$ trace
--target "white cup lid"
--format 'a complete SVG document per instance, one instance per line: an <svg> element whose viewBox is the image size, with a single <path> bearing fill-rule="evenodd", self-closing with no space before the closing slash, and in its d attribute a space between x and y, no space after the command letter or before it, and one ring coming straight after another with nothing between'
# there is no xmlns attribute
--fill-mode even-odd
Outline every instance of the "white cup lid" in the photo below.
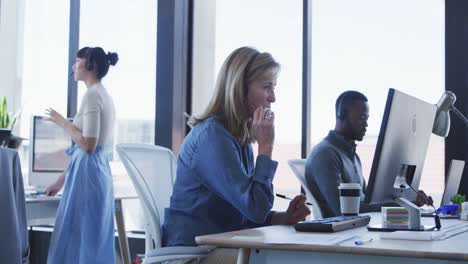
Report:
<svg viewBox="0 0 468 264"><path fill-rule="evenodd" d="M358 183L341 183L338 188L339 189L361 189L361 185Z"/></svg>

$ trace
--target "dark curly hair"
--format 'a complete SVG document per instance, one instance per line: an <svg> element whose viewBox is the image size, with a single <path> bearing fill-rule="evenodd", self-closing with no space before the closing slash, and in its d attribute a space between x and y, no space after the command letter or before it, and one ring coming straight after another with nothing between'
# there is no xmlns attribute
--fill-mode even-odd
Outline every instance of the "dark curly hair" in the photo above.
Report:
<svg viewBox="0 0 468 264"><path fill-rule="evenodd" d="M77 57L81 59L86 59L86 66L87 70L95 70L97 79L100 80L108 73L109 67L110 65L114 66L118 60L118 54L114 52L108 52L107 55L101 47L82 47L77 53Z"/></svg>

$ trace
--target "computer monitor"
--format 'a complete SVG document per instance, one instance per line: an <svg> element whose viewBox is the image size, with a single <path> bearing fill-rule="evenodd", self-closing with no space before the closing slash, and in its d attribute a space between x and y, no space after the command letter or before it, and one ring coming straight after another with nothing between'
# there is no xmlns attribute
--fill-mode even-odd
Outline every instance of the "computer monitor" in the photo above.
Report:
<svg viewBox="0 0 468 264"><path fill-rule="evenodd" d="M426 102L397 90L390 88L388 94L383 117L376 148L365 198L365 202L371 204L382 204L390 202L396 202L410 210L409 206L415 213L420 215L419 209L413 204L407 204L403 205L401 201L415 201L417 194L414 190L418 190L425 160L426 154L432 131L437 106ZM412 223L410 218L410 226L420 226L420 223Z"/></svg>
<svg viewBox="0 0 468 264"><path fill-rule="evenodd" d="M450 203L450 198L455 195L458 194L459 187L465 164L465 161L461 160L451 160L451 161L448 172L444 191L441 202L441 206L446 205Z"/></svg>
<svg viewBox="0 0 468 264"><path fill-rule="evenodd" d="M43 190L49 185L54 182L57 178L67 167L70 159L66 154L65 151L72 146L72 141L70 136L63 129L44 117L40 116L32 116L30 140L29 171L28 181L29 185L35 186L39 190Z"/></svg>

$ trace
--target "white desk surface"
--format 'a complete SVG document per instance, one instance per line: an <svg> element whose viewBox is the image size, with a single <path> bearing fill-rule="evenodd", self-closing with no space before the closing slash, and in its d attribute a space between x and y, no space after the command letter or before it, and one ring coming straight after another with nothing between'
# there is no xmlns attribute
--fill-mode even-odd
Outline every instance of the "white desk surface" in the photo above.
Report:
<svg viewBox="0 0 468 264"><path fill-rule="evenodd" d="M468 261L468 231L445 240L431 241L395 240L384 239L380 239L380 232L370 232L364 227L356 228L334 233L318 233L298 232L291 226L268 226L266 227L209 235L196 237L197 243L203 245L212 245L220 247L261 249L285 251L304 251L340 253L362 255L372 255L396 257L424 258ZM372 242L360 246L354 245L355 238L373 238ZM442 228L458 223L468 223L460 220L448 220L442 220ZM376 224L380 222L380 213L372 214L371 224ZM433 225L433 218L422 218L423 224ZM345 242L342 240L348 238ZM354 237L354 239L348 239Z"/></svg>
<svg viewBox="0 0 468 264"><path fill-rule="evenodd" d="M113 182L114 186L114 196L115 200L132 199L138 198L138 196L131 182L117 179L114 178ZM50 196L40 195L35 197L27 195L26 196L25 200L27 204L36 203L50 202L59 201L61 198L61 196Z"/></svg>
<svg viewBox="0 0 468 264"><path fill-rule="evenodd" d="M50 196L40 195L35 197L27 195L25 198L26 204L26 208L28 221L28 225L32 226L35 225L53 225L55 222L55 216L61 196ZM114 181L114 193L116 205L118 207L122 199L132 199L139 198L133 186L130 182L120 181Z"/></svg>
<svg viewBox="0 0 468 264"><path fill-rule="evenodd" d="M27 204L35 203L39 203L50 202L60 201L60 200L62 196L61 195L55 196L50 196L41 195L34 197L30 196L26 196L25 200ZM128 193L118 193L117 195L116 193L114 199L117 200L130 199L134 199L138 198L138 194Z"/></svg>

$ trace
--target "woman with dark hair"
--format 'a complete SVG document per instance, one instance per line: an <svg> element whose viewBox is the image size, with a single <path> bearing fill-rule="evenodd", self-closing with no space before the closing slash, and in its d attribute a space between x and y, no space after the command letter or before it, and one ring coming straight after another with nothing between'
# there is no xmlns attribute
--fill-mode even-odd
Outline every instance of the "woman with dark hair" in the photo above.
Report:
<svg viewBox="0 0 468 264"><path fill-rule="evenodd" d="M113 100L100 81L107 74L110 65L115 65L118 60L117 53L105 53L101 47L86 47L78 50L76 62L72 67L75 81L82 81L86 84L87 90L72 124L52 108L46 110L50 120L65 130L76 144L66 152L71 158L68 168L57 180L46 189L46 195L54 195L64 186L63 195L57 212L56 220L48 254L47 264L64 263L114 263L114 223L113 219L114 205L114 199L112 177L108 161L107 151L112 149L115 114Z"/></svg>
<svg viewBox="0 0 468 264"><path fill-rule="evenodd" d="M193 127L182 144L177 163L177 174L169 207L165 212L162 240L163 246L196 246L195 236L232 231L268 225L292 225L305 218L310 212L305 203L305 196L299 194L291 202L287 210L282 212L272 211L273 201L273 180L278 163L272 159L274 140L274 114L270 107L275 101L275 88L280 66L269 53L261 52L249 47L235 49L226 59L219 72L213 97L202 115L192 118L190 122ZM166 263L199 263L203 264L220 263L236 263L237 250L220 248L213 251L200 262L193 260L171 261ZM252 146L254 142L258 143L258 154L255 161Z"/></svg>

